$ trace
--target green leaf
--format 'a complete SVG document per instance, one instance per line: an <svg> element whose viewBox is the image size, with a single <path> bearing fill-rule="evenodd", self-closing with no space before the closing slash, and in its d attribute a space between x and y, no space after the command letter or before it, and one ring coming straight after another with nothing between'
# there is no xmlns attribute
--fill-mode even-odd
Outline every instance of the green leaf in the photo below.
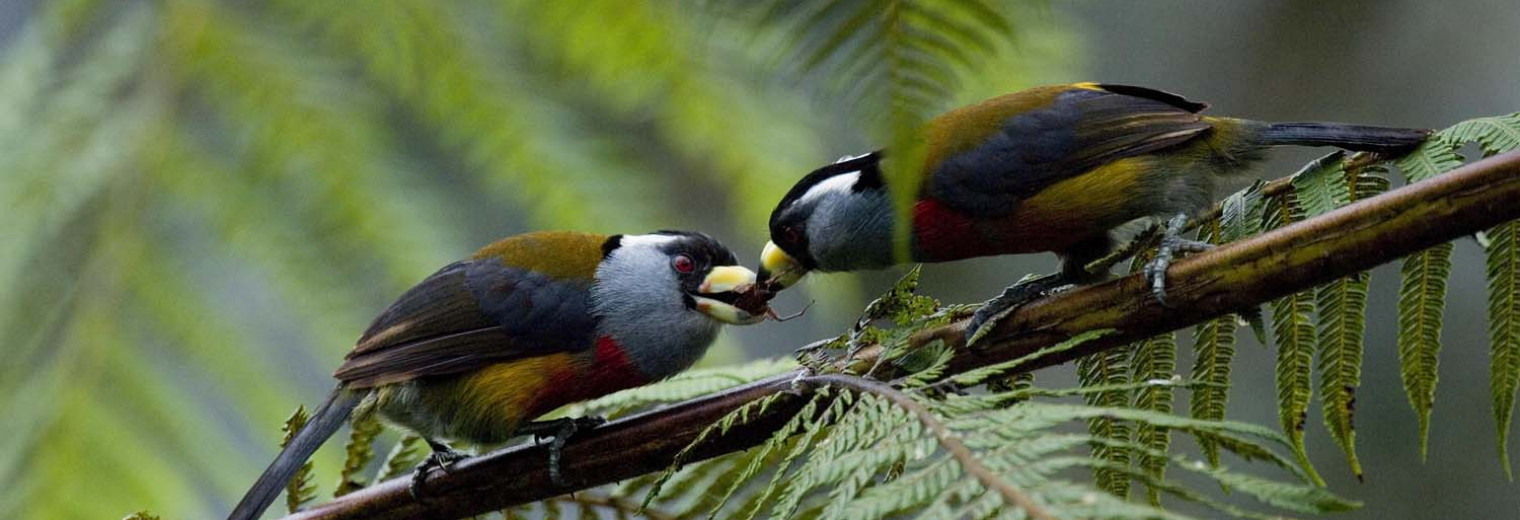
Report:
<svg viewBox="0 0 1520 520"><path fill-rule="evenodd" d="M392 479L405 474L422 462L423 458L427 455L424 449L425 445L419 435L407 434L402 437L392 448L385 459L374 481L382 481Z"/></svg>
<svg viewBox="0 0 1520 520"><path fill-rule="evenodd" d="M1420 458L1424 460L1428 452L1428 435L1439 375L1438 371L1447 281L1451 267L1452 244L1438 245L1406 257L1402 262L1399 310L1398 347L1401 377L1409 402L1417 417ZM1462 165L1462 157L1455 152L1460 144L1450 139L1437 138L1428 140L1413 152L1399 159L1396 164L1410 183L1426 180Z"/></svg>
<svg viewBox="0 0 1520 520"><path fill-rule="evenodd" d="M374 457L373 445L377 436L384 430L375 413L354 415L351 424L350 438L345 447L345 457L338 484L334 493L335 498L363 488L368 484L360 475Z"/></svg>
<svg viewBox="0 0 1520 520"><path fill-rule="evenodd" d="M1132 350L1130 346L1114 348L1077 359L1077 370L1080 384L1084 387L1124 384L1128 381L1128 365ZM1090 434L1099 438L1129 440L1131 430L1129 425L1117 419L1106 416L1098 416L1087 419L1087 427ZM1127 497L1129 489L1129 478L1109 470L1099 468L1094 470L1094 476L1098 487L1121 499ZM1113 390L1083 396L1087 405L1114 408L1128 406L1130 400L1129 391ZM1121 447L1107 446L1093 446L1092 457L1111 464L1128 466L1131 458L1129 451Z"/></svg>
<svg viewBox="0 0 1520 520"><path fill-rule="evenodd" d="M1347 203L1350 198L1349 188L1343 165L1344 151L1335 151L1312 162L1292 176L1292 194L1302 212L1302 218L1311 218L1328 212ZM1301 219L1295 215L1294 221Z"/></svg>
<svg viewBox="0 0 1520 520"><path fill-rule="evenodd" d="M1396 164L1409 182L1419 182L1451 170L1462 165L1462 157L1456 153L1458 145L1451 141L1444 139L1428 139L1412 152L1397 160Z"/></svg>
<svg viewBox="0 0 1520 520"><path fill-rule="evenodd" d="M1477 142L1488 156L1520 148L1520 112L1504 115L1478 118L1464 121L1438 134L1440 140L1459 145L1466 142Z"/></svg>
<svg viewBox="0 0 1520 520"><path fill-rule="evenodd" d="M1266 201L1263 194L1265 182L1258 180L1250 186L1229 196L1222 204L1221 215L1218 225L1220 229L1217 233L1220 237L1219 243L1231 242L1259 234L1262 230Z"/></svg>
<svg viewBox="0 0 1520 520"><path fill-rule="evenodd" d="M1489 330L1491 338L1491 385L1499 451L1506 476L1512 480L1513 476L1507 447L1508 433L1513 411L1516 391L1520 386L1520 235L1520 221L1512 221L1487 231L1492 243L1487 249L1487 274L1489 294Z"/></svg>
<svg viewBox="0 0 1520 520"><path fill-rule="evenodd" d="M1345 454L1353 474L1360 480L1363 472L1355 450L1354 410L1356 390L1360 385L1367 292L1370 273L1362 273L1336 280L1317 288L1315 298L1317 316L1318 370L1320 379L1321 411L1325 423L1337 443ZM1372 171L1341 171L1347 190L1344 199L1334 199L1337 207L1385 192L1389 182Z"/></svg>
<svg viewBox="0 0 1520 520"><path fill-rule="evenodd" d="M1189 408L1191 417L1210 420L1220 420L1224 419L1229 394L1231 365L1235 352L1235 334L1239 323L1234 315L1226 315L1206 321L1195 327L1193 348L1194 362L1190 375L1191 380L1212 383L1212 385L1195 388L1191 391ZM1200 239L1213 244L1223 244L1226 226L1222 222L1231 222L1238 227L1244 211L1244 199L1233 196L1226 201L1221 218L1205 222L1200 231ZM1217 467L1219 463L1219 448L1212 443L1200 440L1200 445L1211 466Z"/></svg>
<svg viewBox="0 0 1520 520"><path fill-rule="evenodd" d="M1273 335L1277 349L1276 378L1278 397L1279 420L1283 431L1288 437L1300 464L1316 484L1323 485L1323 481L1314 470L1304 445L1305 426L1308 406L1312 396L1311 378L1315 343L1315 331L1311 316L1314 306L1314 295L1312 291L1304 291L1286 296L1272 302ZM1267 212L1266 222L1269 229L1274 229L1303 219L1303 211L1297 204L1294 193L1290 192L1273 201Z"/></svg>
<svg viewBox="0 0 1520 520"><path fill-rule="evenodd" d="M1166 333L1148 339L1132 346L1131 368L1131 382L1170 381L1175 377L1176 341L1174 333ZM1138 466L1158 480L1163 479L1168 460L1166 456L1170 445L1170 431L1166 428L1143 423L1135 426L1133 439L1139 444L1146 446L1159 455L1139 454L1137 462ZM1171 385L1149 385L1135 391L1134 408L1166 414L1172 413L1173 389ZM1160 489L1148 487L1148 496L1152 505L1160 506Z"/></svg>
<svg viewBox="0 0 1520 520"><path fill-rule="evenodd" d="M948 0L926 5L910 0L868 0L857 2L841 2L815 7L772 8L764 19L781 23L792 35L791 62L800 64L804 75L821 77L834 91L834 97L852 103L864 127L878 130L873 137L890 149L883 168L893 199L897 222L907 222L918 186L915 180L926 156L922 144L925 123L954 97L964 78L988 62L1012 35L1012 27L1003 10L983 0ZM908 226L895 226L896 255L905 262L909 258Z"/></svg>
<svg viewBox="0 0 1520 520"><path fill-rule="evenodd" d="M968 387L983 383L991 379L1010 372L1024 365L1045 357L1070 350L1087 342L1116 333L1115 329L1100 329L1084 332L1050 347L1046 347L1029 354L1011 360L969 370L952 376L950 380L961 387Z"/></svg>
<svg viewBox="0 0 1520 520"><path fill-rule="evenodd" d="M1426 457L1428 433L1439 375L1438 369L1441 346L1441 334L1452 245L1448 242L1404 258L1401 270L1398 347L1401 377L1410 403L1418 418L1418 430L1421 460Z"/></svg>

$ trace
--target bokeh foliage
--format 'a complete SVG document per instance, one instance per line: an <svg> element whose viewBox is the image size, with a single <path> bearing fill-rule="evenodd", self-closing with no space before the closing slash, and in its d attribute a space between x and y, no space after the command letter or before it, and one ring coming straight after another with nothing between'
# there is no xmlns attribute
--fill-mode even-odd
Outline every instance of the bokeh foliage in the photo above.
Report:
<svg viewBox="0 0 1520 520"><path fill-rule="evenodd" d="M738 12L721 3L670 0L549 2L519 0L306 2L67 0L39 3L0 49L0 332L6 359L0 374L0 518L110 518L142 508L170 518L211 517L226 509L276 449L268 433L295 405L325 392L326 372L384 302L437 267L497 237L538 227L620 232L679 226L703 228L752 253L771 205L798 175L836 156L868 150L877 125L872 102L854 100L830 81L827 68L795 69L797 14ZM1072 40L1039 8L986 3L1018 23L1013 39L988 42L995 65L941 84L944 107L1027 85L1067 70ZM848 282L834 281L820 303L844 310L862 302ZM325 449L315 464L323 487L337 478L338 454Z"/></svg>

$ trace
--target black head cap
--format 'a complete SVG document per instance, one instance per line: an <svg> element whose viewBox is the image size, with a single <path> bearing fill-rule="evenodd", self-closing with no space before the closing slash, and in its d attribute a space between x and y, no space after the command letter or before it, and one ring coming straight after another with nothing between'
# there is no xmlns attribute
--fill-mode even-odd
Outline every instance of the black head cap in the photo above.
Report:
<svg viewBox="0 0 1520 520"><path fill-rule="evenodd" d="M883 153L879 150L864 155L849 157L817 169L804 176L790 189L773 210L769 222L770 240L808 269L816 268L816 262L808 252L808 238L806 223L812 208L797 207L797 203L815 186L836 176L859 171L859 178L851 187L851 192L859 192L886 189L880 166Z"/></svg>

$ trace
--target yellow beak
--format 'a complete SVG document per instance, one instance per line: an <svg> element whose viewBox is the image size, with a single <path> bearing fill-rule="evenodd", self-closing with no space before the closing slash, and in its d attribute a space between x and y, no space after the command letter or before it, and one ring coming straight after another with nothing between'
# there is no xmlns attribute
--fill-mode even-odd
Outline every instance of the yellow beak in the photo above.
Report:
<svg viewBox="0 0 1520 520"><path fill-rule="evenodd" d="M761 253L761 273L768 278L782 289L789 287L797 283L808 272L803 266L773 242L767 242Z"/></svg>
<svg viewBox="0 0 1520 520"><path fill-rule="evenodd" d="M693 295L697 310L720 322L739 325L753 324L765 320L765 314L756 315L719 299L700 295L712 295L732 300L737 295L736 291L746 289L754 285L756 281L755 273L741 266L715 266L705 277L698 290L699 295Z"/></svg>

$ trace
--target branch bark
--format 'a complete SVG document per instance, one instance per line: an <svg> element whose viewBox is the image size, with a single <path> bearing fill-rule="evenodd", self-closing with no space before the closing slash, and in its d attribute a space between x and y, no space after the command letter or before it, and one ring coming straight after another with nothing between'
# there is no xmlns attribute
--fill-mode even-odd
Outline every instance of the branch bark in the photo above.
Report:
<svg viewBox="0 0 1520 520"><path fill-rule="evenodd" d="M952 362L953 372L1020 357L1088 330L1112 328L1120 331L1034 363L1027 370L1048 366L1267 302L1520 217L1520 151L1484 159L1435 178L1354 203L1336 211L1174 262L1168 273L1170 307L1162 307L1151 296L1146 282L1136 275L1074 290L1030 303L1002 321L974 351L961 347ZM563 467L569 486L555 486L549 479L547 446L517 446L463 461L446 473L435 472L428 479L428 496L420 502L408 496L406 478L381 483L286 518L315 520L459 518L544 499L661 470L707 426L746 402L772 394L794 392L795 373L762 380L712 395L615 421L576 436L564 449ZM788 394L753 419L703 443L687 454L691 462L747 449L758 444L800 408L803 400ZM964 338L964 320L918 334L913 341L923 343L940 338L960 348ZM861 364L873 362L879 348L866 348L855 361Z"/></svg>

